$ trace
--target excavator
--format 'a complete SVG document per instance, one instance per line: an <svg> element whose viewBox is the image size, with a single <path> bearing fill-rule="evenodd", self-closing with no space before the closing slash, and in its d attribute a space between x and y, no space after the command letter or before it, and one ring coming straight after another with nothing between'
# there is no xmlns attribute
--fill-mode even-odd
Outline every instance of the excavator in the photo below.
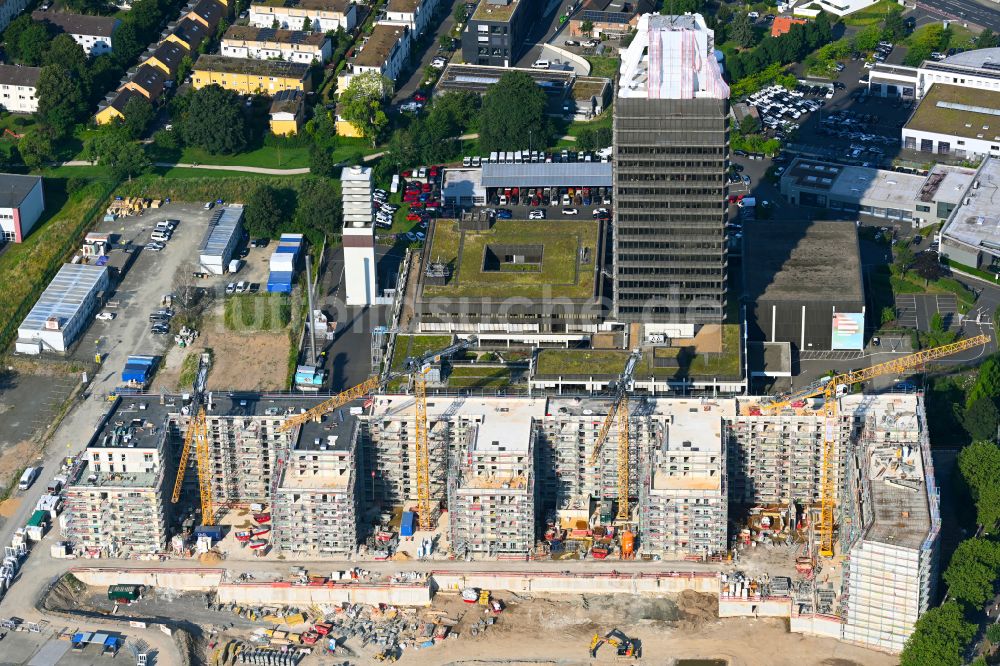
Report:
<svg viewBox="0 0 1000 666"><path fill-rule="evenodd" d="M596 658L598 651L603 644L607 643L616 649L616 656L634 659L639 659L640 655L640 649L638 643L635 639L630 638L618 629L614 629L602 637L596 632L591 640L590 649L590 654L591 658Z"/></svg>

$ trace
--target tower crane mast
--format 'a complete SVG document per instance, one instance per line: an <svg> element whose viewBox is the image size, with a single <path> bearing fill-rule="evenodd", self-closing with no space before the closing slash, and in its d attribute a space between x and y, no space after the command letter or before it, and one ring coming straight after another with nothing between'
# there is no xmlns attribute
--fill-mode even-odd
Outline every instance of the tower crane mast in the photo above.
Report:
<svg viewBox="0 0 1000 666"><path fill-rule="evenodd" d="M636 348L628 357L624 370L615 382L615 394L610 409L598 433L590 460L591 467L599 464L600 452L613 424L617 421L618 427L617 474L618 521L626 522L630 520L630 489L629 466L630 430L628 413L629 394L632 390L634 370L642 353Z"/></svg>

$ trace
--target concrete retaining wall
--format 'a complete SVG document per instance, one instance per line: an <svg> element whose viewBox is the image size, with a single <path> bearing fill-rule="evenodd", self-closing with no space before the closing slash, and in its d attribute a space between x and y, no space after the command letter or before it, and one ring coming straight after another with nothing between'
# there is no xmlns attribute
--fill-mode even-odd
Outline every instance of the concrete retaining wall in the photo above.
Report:
<svg viewBox="0 0 1000 666"><path fill-rule="evenodd" d="M774 617L789 618L791 614L791 598L746 599L720 598L719 609L719 617Z"/></svg>
<svg viewBox="0 0 1000 666"><path fill-rule="evenodd" d="M719 589L718 575L714 573L645 573L641 574L607 573L579 574L543 572L462 572L434 571L432 576L440 591L456 592L467 587L504 590L519 593L553 593L586 594L642 593L657 594L677 593L686 590L717 594Z"/></svg>
<svg viewBox="0 0 1000 666"><path fill-rule="evenodd" d="M839 618L822 615L797 615L790 618L790 631L810 635L832 638L842 640L843 630L843 625Z"/></svg>
<svg viewBox="0 0 1000 666"><path fill-rule="evenodd" d="M402 606L425 606L431 603L431 589L429 584L399 584L373 585L328 583L324 585L294 585L290 583L247 583L243 584L223 584L218 587L217 598L219 602L260 605L294 605L299 606L317 604L359 603L376 605L380 603Z"/></svg>
<svg viewBox="0 0 1000 666"><path fill-rule="evenodd" d="M183 591L211 591L221 584L224 569L186 569L100 568L80 567L71 569L70 572L83 583L93 586L108 586L116 584L137 584Z"/></svg>

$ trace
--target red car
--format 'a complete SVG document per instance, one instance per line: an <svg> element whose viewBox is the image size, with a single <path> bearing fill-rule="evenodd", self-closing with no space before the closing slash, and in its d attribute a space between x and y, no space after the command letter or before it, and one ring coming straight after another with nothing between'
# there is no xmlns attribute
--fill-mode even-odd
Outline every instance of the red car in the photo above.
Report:
<svg viewBox="0 0 1000 666"><path fill-rule="evenodd" d="M728 196L728 203L733 204L738 202L746 196L743 194L732 194Z"/></svg>
<svg viewBox="0 0 1000 666"><path fill-rule="evenodd" d="M424 207L424 203L419 201L412 201L414 202L410 202L410 208L413 209L420 209Z"/></svg>
<svg viewBox="0 0 1000 666"><path fill-rule="evenodd" d="M430 192L433 186L429 183L423 183L420 189L424 192Z"/></svg>
<svg viewBox="0 0 1000 666"><path fill-rule="evenodd" d="M406 221L416 222L421 220L422 219L421 215L414 213L409 213L406 217Z"/></svg>
<svg viewBox="0 0 1000 666"><path fill-rule="evenodd" d="M418 92L413 95L412 101L419 102L423 103L427 101L427 98L425 94L421 92Z"/></svg>

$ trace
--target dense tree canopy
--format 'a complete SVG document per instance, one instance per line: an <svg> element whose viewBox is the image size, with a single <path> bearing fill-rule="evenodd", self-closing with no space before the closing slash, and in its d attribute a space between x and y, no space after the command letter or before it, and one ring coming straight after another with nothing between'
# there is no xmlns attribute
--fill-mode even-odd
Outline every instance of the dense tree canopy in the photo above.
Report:
<svg viewBox="0 0 1000 666"><path fill-rule="evenodd" d="M384 103L391 93L393 83L377 71L368 71L354 76L339 98L343 118L349 122L374 146L388 123L388 118L383 108Z"/></svg>
<svg viewBox="0 0 1000 666"><path fill-rule="evenodd" d="M278 193L273 187L262 185L253 191L248 198L245 210L245 222L248 233L255 237L272 237L277 234L284 216L283 208Z"/></svg>
<svg viewBox="0 0 1000 666"><path fill-rule="evenodd" d="M958 460L960 471L965 479L977 509L977 521L987 533L994 531L1000 519L1000 447L989 441L976 441L964 448L959 454Z"/></svg>
<svg viewBox="0 0 1000 666"><path fill-rule="evenodd" d="M489 87L482 101L482 121L480 125L480 147L483 152L524 149L532 146L538 148L547 146L552 132L550 121L546 114L547 99L545 94L532 78L523 72L506 72L496 84Z"/></svg>
<svg viewBox="0 0 1000 666"><path fill-rule="evenodd" d="M67 68L57 63L43 67L39 76L37 95L39 99L38 116L42 121L52 127L58 137L66 136L75 124L77 120L87 109L86 94L82 80Z"/></svg>
<svg viewBox="0 0 1000 666"><path fill-rule="evenodd" d="M976 632L976 625L965 620L961 606L956 601L950 601L939 607L928 610L916 623L914 632L910 637L900 657L900 666L962 666L964 649Z"/></svg>
<svg viewBox="0 0 1000 666"><path fill-rule="evenodd" d="M979 609L988 599L993 597L994 584L1000 574L1000 544L984 538L969 538L959 544L943 577L948 586L949 597L969 606L971 610Z"/></svg>
<svg viewBox="0 0 1000 666"><path fill-rule="evenodd" d="M142 174L150 168L150 160L140 145L130 140L124 128L111 126L103 129L88 140L84 147L84 155L87 159L94 160L102 167L107 169L111 176L116 179L130 178Z"/></svg>
<svg viewBox="0 0 1000 666"><path fill-rule="evenodd" d="M297 230L313 229L325 234L339 231L343 223L341 198L330 180L316 178L305 181L299 190L295 219Z"/></svg>
<svg viewBox="0 0 1000 666"><path fill-rule="evenodd" d="M189 93L184 114L180 124L183 139L189 145L201 148L212 154L231 154L240 152L245 149L248 143L248 131L242 103L237 93L214 84Z"/></svg>

